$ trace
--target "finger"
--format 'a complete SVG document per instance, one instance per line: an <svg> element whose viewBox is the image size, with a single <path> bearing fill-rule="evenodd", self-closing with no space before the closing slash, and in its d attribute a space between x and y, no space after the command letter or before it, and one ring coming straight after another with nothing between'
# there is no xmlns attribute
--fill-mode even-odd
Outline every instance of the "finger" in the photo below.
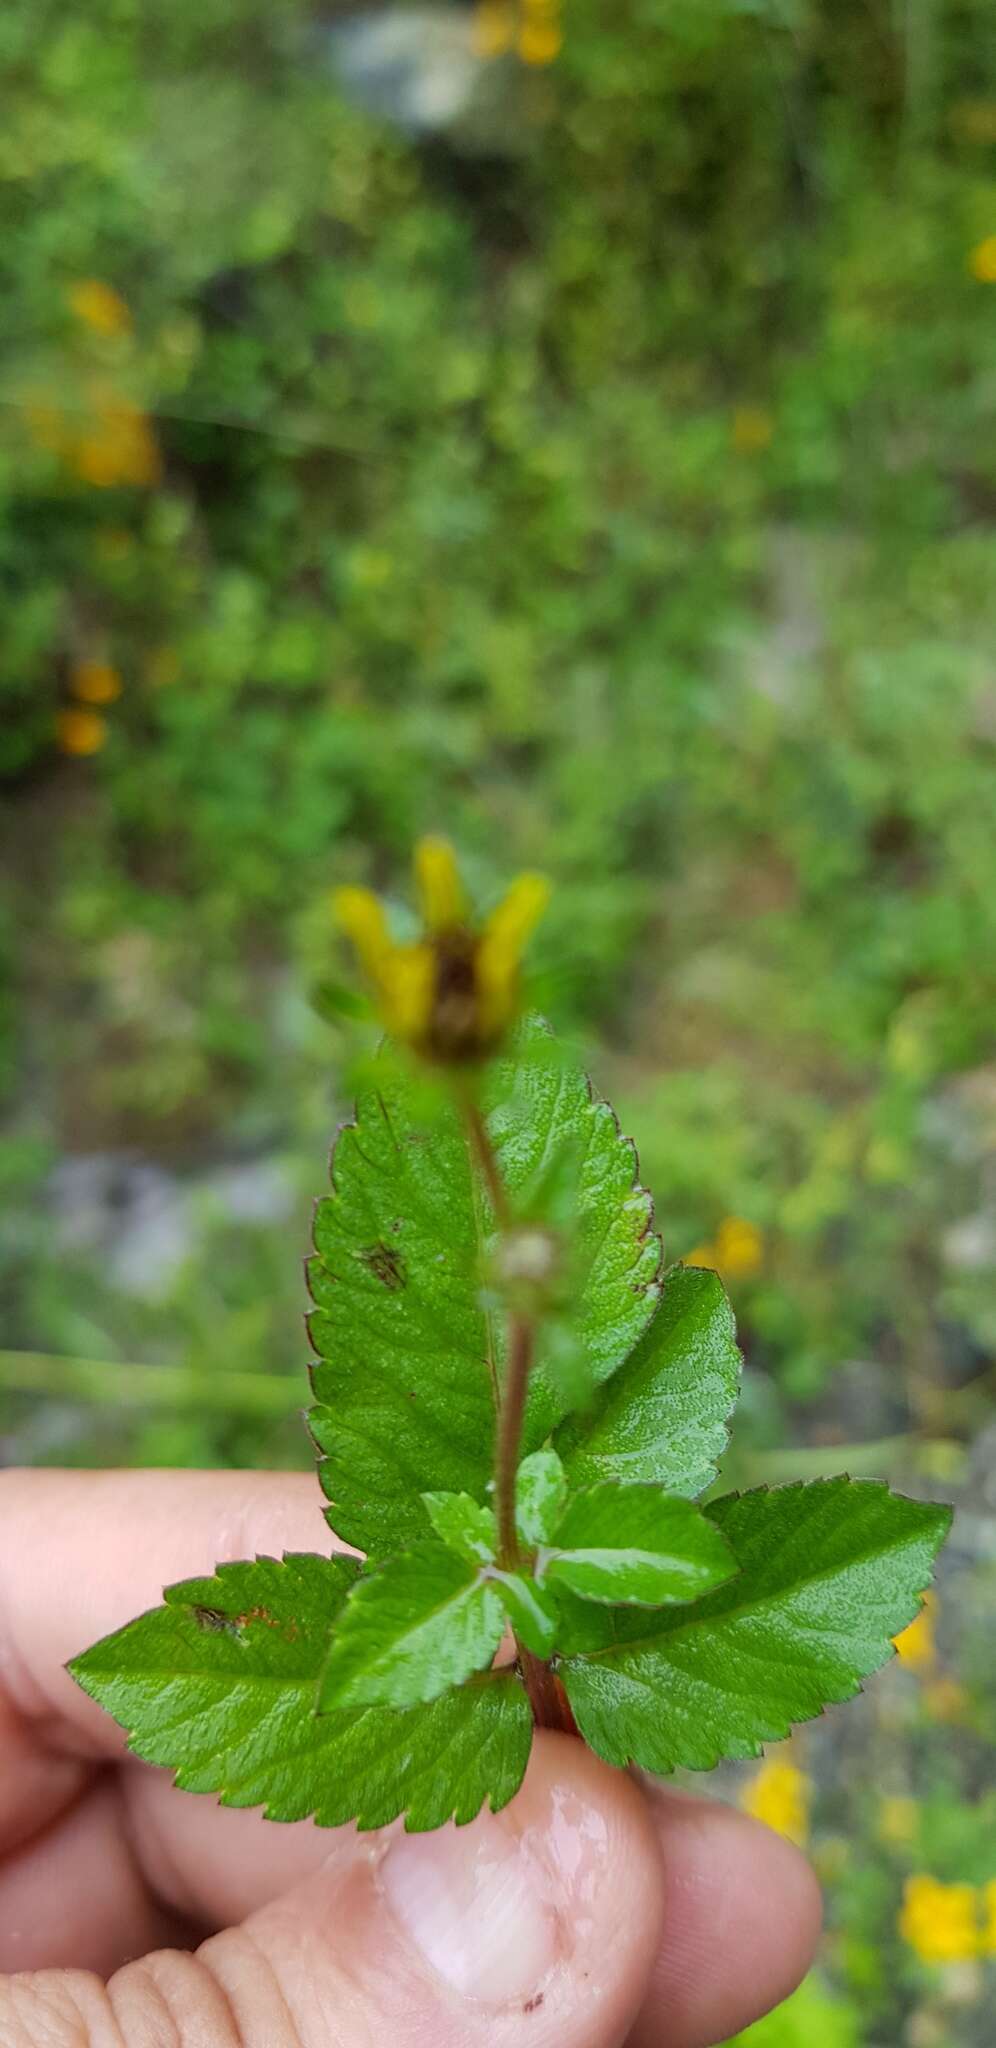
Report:
<svg viewBox="0 0 996 2048"><path fill-rule="evenodd" d="M167 1471L90 1473L36 1470L8 1472L0 1476L0 1684L14 1706L51 1748L91 1757L121 1754L125 1740L113 1721L86 1697L62 1668L68 1658L161 1599L163 1586L185 1576L206 1574L219 1562L286 1550L329 1551L333 1546L313 1476L302 1474ZM0 1811L0 1848L5 1840Z"/></svg>
<svg viewBox="0 0 996 2048"><path fill-rule="evenodd" d="M143 1877L123 1823L118 1782L114 1774L102 1773L55 1827L44 1828L0 1864L0 1969L15 1972L64 1962L108 1974L129 1957L168 1942L186 1942L189 1936L181 1920L156 1902Z"/></svg>
<svg viewBox="0 0 996 2048"><path fill-rule="evenodd" d="M162 1903L139 1858L124 1849L125 1809L119 1796L116 1812L122 1840L113 1844L106 1802L86 1792L102 1758L121 1755L125 1735L76 1686L61 1666L69 1655L160 1599L163 1584L233 1556L331 1545L317 1490L308 1476L181 1473L95 1474L45 1472L5 1473L0 1487L0 1968L20 1965L30 1936L33 1958L105 1967L165 1934ZM100 1886L82 1881L84 1839L94 1846L90 1868L101 1870ZM115 1926L120 1934L116 1950L108 1947Z"/></svg>
<svg viewBox="0 0 996 2048"><path fill-rule="evenodd" d="M645 1793L657 1841L664 1903L653 1970L643 2009L632 2034L630 2048L701 2048L740 2030L786 1996L809 1968L820 1929L821 1903L815 1878L804 1858L784 1839L720 1801L661 1791ZM207 1801L175 1793L165 1773L145 1769L127 1777L132 1836L159 1895L180 1912L215 1925L244 1918L314 1871L334 1871L343 1877L368 1855L368 1840L350 1827L326 1832L306 1824L278 1829L255 1813L223 1811Z"/></svg>
<svg viewBox="0 0 996 2048"><path fill-rule="evenodd" d="M650 1808L658 1836L664 1891L661 1937L646 2002L631 2037L630 2048L706 2048L743 2029L789 1994L810 1966L820 1930L822 1907L815 1875L793 1844L732 1807L673 1791L650 1794Z"/></svg>
<svg viewBox="0 0 996 2048"><path fill-rule="evenodd" d="M572 1738L539 1737L522 1792L504 1813L418 1837L395 1832L371 1839L363 1856L323 1872L253 1915L239 1929L211 1938L194 1957L164 1951L120 1971L104 1993L93 1979L51 1972L0 1988L0 2038L22 2048L51 2048L54 2013L75 2018L75 2048L97 2048L112 2039L122 2048L165 2038L184 2048L208 2039L217 2048L344 2048L383 2038L402 2048L533 2048L618 2048L641 2002L659 1933L661 1894L659 1852L645 1803L631 1780L609 1771Z"/></svg>

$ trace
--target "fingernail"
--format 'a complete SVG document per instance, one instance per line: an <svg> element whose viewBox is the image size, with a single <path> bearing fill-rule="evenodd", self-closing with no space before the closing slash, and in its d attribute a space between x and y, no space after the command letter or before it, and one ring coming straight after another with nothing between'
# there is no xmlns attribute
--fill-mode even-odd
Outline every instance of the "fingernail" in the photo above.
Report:
<svg viewBox="0 0 996 2048"><path fill-rule="evenodd" d="M465 1828L450 1826L431 1834L396 1836L381 1867L381 1887L391 1910L423 1957L445 1982L463 1996L496 2007L534 1996L574 1941L570 1904L577 1888L579 1854L587 1832L552 1789L549 1814L516 1813L517 1802L505 1815L485 1815Z"/></svg>

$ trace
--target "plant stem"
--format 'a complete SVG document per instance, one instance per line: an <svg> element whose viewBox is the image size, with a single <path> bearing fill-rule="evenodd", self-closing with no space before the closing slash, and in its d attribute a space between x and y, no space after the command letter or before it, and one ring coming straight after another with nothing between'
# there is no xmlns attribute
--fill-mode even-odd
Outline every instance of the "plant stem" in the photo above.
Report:
<svg viewBox="0 0 996 2048"><path fill-rule="evenodd" d="M506 1192L500 1176L494 1152L480 1108L469 1092L462 1097L462 1106L473 1153L480 1168L498 1223L503 1226L508 1222L508 1206Z"/></svg>
<svg viewBox="0 0 996 2048"><path fill-rule="evenodd" d="M535 1324L528 1316L513 1312L509 1318L505 1376L498 1401L494 1489L499 1564L506 1570L516 1570L522 1562L515 1517L517 1471L530 1373L535 1346ZM536 1726L567 1733L575 1733L561 1689L549 1663L529 1650L516 1638L517 1660ZM468 1092L460 1098L470 1144L500 1228L508 1224L508 1201L486 1125L476 1101Z"/></svg>
<svg viewBox="0 0 996 2048"><path fill-rule="evenodd" d="M569 1723L561 1695L561 1691L550 1665L520 1644L516 1638L519 1665L536 1726L563 1733L576 1733Z"/></svg>
<svg viewBox="0 0 996 2048"><path fill-rule="evenodd" d="M504 1569L514 1570L521 1561L515 1519L516 1480L529 1374L534 1348L534 1328L526 1318L515 1314L510 1318L506 1367L498 1424L495 1473L495 1505L498 1533L498 1560Z"/></svg>

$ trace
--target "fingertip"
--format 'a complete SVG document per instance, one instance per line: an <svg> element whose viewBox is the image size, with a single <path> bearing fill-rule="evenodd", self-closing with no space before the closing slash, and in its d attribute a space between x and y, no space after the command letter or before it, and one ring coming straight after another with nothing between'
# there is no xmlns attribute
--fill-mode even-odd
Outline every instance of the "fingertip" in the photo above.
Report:
<svg viewBox="0 0 996 2048"><path fill-rule="evenodd" d="M663 1889L662 1932L646 2000L631 2040L631 2048L659 2048L663 2039L673 2048L709 2048L752 2023L790 1994L810 1967L822 1924L822 1898L812 1867L794 1844L733 1807L673 1790L654 1790L647 1803L656 1831Z"/></svg>
<svg viewBox="0 0 996 2048"><path fill-rule="evenodd" d="M381 1886L389 1908L444 1983L492 2014L481 2039L517 2041L524 2017L532 2021L526 2038L537 2048L569 2038L577 2048L621 2041L643 2000L659 1942L662 1891L659 1849L645 1801L631 1780L609 1769L575 1738L538 1732L524 1782L514 1801L498 1816L481 1816L473 1826L421 1837L395 1836L381 1870ZM454 2038L474 2040L465 2022Z"/></svg>

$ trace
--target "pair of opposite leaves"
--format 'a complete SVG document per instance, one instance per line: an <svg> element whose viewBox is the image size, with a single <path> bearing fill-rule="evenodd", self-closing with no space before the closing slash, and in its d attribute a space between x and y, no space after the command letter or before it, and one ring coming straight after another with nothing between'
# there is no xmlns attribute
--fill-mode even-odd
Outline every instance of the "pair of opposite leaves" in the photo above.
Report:
<svg viewBox="0 0 996 2048"><path fill-rule="evenodd" d="M483 1109L512 1207L526 1206L563 1146L572 1147L576 1217L568 1350L583 1363L583 1382L565 1381L552 1346L530 1379L518 1513L529 1564L523 1574L497 1574L488 1491L503 1329L481 1292L481 1249L495 1229L454 1110L425 1100L421 1083L389 1062L335 1148L333 1191L316 1212L310 1333L317 1352L311 1420L333 1527L371 1560L301 1556L240 1562L166 1590L163 1604L74 1659L72 1673L124 1725L139 1756L174 1769L179 1786L262 1807L270 1818L378 1826L404 1812L408 1828L428 1828L506 1803L521 1782L533 1731L528 1701L515 1669L488 1669L508 1614L526 1646L553 1656L581 1735L607 1761L663 1772L757 1754L763 1743L853 1692L890 1655L891 1639L914 1615L951 1513L845 1477L690 1504L712 1482L740 1379L732 1316L716 1275L677 1266L662 1279L649 1197L635 1182L633 1149L540 1024L525 1025L513 1057L490 1070Z"/></svg>

